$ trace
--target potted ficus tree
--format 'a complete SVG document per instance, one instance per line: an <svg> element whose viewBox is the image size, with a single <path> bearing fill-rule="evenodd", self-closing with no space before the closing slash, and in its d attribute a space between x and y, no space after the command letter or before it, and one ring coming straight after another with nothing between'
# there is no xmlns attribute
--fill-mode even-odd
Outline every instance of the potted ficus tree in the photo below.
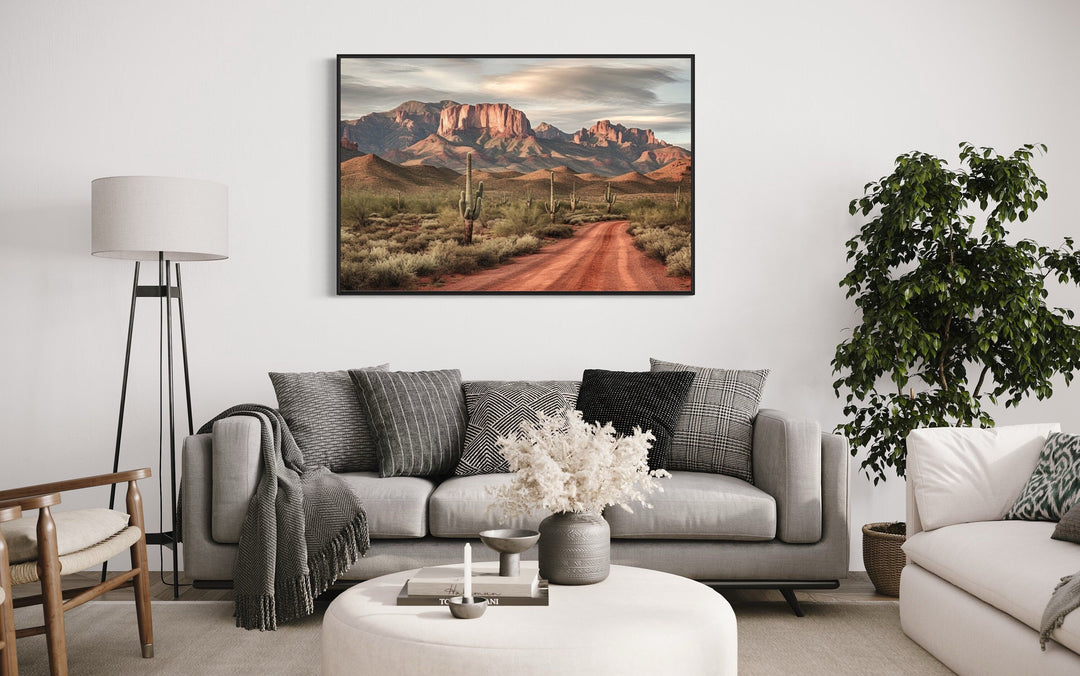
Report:
<svg viewBox="0 0 1080 676"><path fill-rule="evenodd" d="M1010 236L1008 227L1017 221L1025 222L1047 196L1046 184L1030 168L1035 150L1046 146L1025 145L1006 157L962 142L957 170L931 155L915 151L896 158L894 172L865 186L863 196L850 202L849 213L870 218L847 244L851 270L839 284L854 300L861 315L849 338L838 345L833 362L836 394L846 393L845 422L836 429L849 439L853 455L865 454L860 467L875 485L892 471L904 478L907 432L923 426L993 426L987 403L1014 406L1030 394L1041 400L1052 395L1052 379L1059 374L1067 384L1080 364L1080 328L1071 324L1073 310L1047 306L1046 280L1071 285L1080 280L1080 258L1068 236L1058 249ZM880 592L897 595L904 527L902 523L864 526L864 564ZM867 541L880 532L886 543Z"/></svg>

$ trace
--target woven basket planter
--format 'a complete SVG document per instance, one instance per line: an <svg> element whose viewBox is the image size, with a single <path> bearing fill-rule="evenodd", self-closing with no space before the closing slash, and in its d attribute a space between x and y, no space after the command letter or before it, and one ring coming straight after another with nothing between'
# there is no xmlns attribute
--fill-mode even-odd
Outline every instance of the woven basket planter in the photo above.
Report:
<svg viewBox="0 0 1080 676"><path fill-rule="evenodd" d="M906 558L901 548L906 539L905 522L880 522L867 524L862 527L863 539L863 561L868 575L878 593L898 598L901 572L906 562Z"/></svg>

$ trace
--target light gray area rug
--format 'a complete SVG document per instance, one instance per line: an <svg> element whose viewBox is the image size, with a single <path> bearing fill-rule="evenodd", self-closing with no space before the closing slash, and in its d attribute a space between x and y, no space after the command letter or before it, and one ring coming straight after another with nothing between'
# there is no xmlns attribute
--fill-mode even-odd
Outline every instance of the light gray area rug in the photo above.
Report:
<svg viewBox="0 0 1080 676"><path fill-rule="evenodd" d="M153 602L156 657L142 660L132 602L91 602L66 614L70 673L76 676L181 675L232 676L238 674L292 675L319 674L321 613L297 623L282 626L275 632L244 631L234 626L231 602ZM854 674L952 674L901 632L896 603L805 603L806 617L797 619L783 603L736 603L739 637L739 673L746 675L764 674L835 675ZM48 675L44 636L18 640L19 673L23 676Z"/></svg>

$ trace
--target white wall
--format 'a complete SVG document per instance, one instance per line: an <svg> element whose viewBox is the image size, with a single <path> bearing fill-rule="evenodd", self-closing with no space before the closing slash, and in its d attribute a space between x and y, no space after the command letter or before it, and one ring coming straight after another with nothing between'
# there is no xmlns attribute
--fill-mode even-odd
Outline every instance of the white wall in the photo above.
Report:
<svg viewBox="0 0 1080 676"><path fill-rule="evenodd" d="M1073 190L1080 184L1077 65L1080 61L1080 5L1070 2L718 2L708 12L653 2L472 3L463 10L429 0L410 3L206 1L175 3L112 0L21 3L4 0L0 6L0 425L0 488L107 471L111 462L131 277L130 265L89 255L89 183L95 177L122 174L180 175L221 181L231 188L231 259L187 266L184 273L197 425L232 403L275 401L266 371L347 368L388 361L398 369L460 368L466 378L574 378L586 367L646 370L649 356L724 367L770 367L765 404L811 416L831 427L841 420L828 362L855 315L836 284L845 272L844 243L860 225L845 209L866 182L888 173L894 156L915 148L952 158L961 139L1007 151L1026 141L1045 142L1051 153L1035 162L1052 195L1024 232L1050 244L1075 227ZM697 294L692 297L338 297L334 295L334 57L335 53L696 53ZM156 308L141 302L123 467L156 465ZM852 568L861 569L859 524L903 517L902 481L876 487L853 471L851 483ZM1001 414L999 422L1060 420L1067 431L1080 431L1075 417L1080 391L1060 389L1053 399ZM151 523L156 523L157 489L145 487ZM1080 293L1068 290L1054 298L1080 310ZM105 498L93 492L70 503L101 504Z"/></svg>

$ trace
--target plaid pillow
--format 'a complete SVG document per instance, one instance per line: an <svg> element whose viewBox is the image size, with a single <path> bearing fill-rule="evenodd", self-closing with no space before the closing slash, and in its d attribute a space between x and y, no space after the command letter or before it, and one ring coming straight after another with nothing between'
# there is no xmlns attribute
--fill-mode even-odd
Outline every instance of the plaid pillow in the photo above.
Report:
<svg viewBox="0 0 1080 676"><path fill-rule="evenodd" d="M674 433L667 469L725 474L753 483L751 446L753 425L769 370L730 370L690 366L650 358L651 371L692 371L695 376Z"/></svg>

